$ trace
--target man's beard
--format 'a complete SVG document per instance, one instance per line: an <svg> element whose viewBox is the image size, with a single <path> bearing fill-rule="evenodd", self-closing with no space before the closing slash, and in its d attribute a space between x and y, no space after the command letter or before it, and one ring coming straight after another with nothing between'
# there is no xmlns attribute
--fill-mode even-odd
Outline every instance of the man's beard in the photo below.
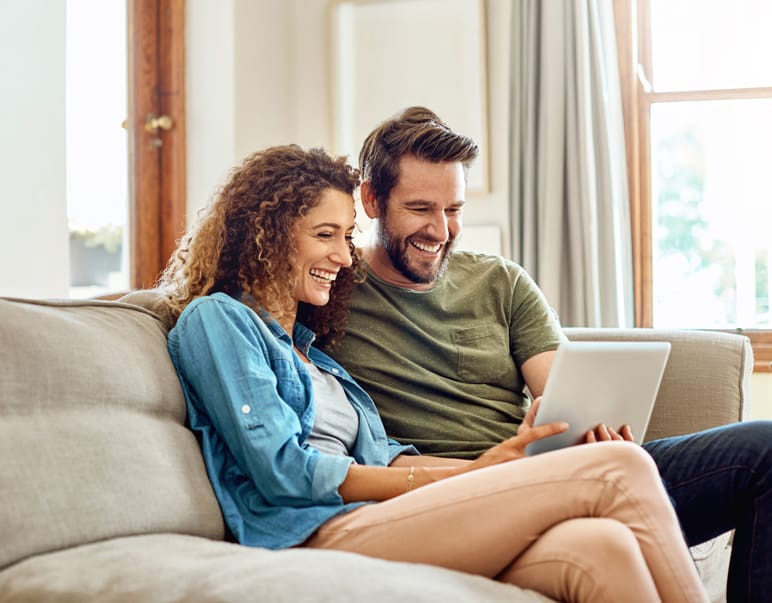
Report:
<svg viewBox="0 0 772 603"><path fill-rule="evenodd" d="M382 221L377 231L378 243L386 252L394 268L410 281L417 284L432 284L445 273L455 240L450 238L443 247L441 260L435 269L433 262L431 268L427 268L422 271L410 266L407 251L410 244L407 239L401 239L390 231Z"/></svg>

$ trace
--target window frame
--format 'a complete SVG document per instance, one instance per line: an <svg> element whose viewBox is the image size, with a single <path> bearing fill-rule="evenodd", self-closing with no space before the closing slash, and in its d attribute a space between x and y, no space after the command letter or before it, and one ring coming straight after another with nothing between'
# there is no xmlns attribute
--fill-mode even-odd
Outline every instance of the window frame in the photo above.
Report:
<svg viewBox="0 0 772 603"><path fill-rule="evenodd" d="M651 73L650 16L650 0L613 0L621 92L625 133L632 237L635 327L653 327L653 296L651 199L650 109L653 104L659 102L761 98L772 98L772 87L766 87L656 92L650 89L647 75ZM748 336L754 352L754 372L772 372L772 330L738 328L724 331Z"/></svg>

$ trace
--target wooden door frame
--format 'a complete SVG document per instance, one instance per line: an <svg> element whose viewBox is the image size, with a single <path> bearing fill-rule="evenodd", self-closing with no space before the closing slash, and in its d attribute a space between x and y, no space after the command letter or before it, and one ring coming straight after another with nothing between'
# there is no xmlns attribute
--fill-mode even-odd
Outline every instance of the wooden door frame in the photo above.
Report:
<svg viewBox="0 0 772 603"><path fill-rule="evenodd" d="M128 103L130 242L130 281L132 289L152 287L176 246L177 240L184 231L186 218L185 89L184 0L127 0L128 44ZM174 121L171 129L148 132L145 126L149 117L167 115Z"/></svg>

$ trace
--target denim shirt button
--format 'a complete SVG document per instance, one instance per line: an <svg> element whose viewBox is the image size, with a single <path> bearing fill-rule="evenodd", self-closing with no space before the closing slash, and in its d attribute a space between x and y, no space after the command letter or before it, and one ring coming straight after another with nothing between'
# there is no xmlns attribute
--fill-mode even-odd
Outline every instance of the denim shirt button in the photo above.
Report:
<svg viewBox="0 0 772 603"><path fill-rule="evenodd" d="M251 407L249 405L245 404L241 407L241 410L243 414L247 414L251 411Z"/></svg>
<svg viewBox="0 0 772 603"><path fill-rule="evenodd" d="M334 367L330 370L335 374L338 374L339 373L339 369L338 369Z"/></svg>

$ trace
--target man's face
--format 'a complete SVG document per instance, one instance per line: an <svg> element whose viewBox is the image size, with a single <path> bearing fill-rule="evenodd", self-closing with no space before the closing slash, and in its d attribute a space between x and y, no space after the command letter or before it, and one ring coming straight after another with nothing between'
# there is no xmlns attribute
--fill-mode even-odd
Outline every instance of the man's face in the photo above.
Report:
<svg viewBox="0 0 772 603"><path fill-rule="evenodd" d="M465 200L465 180L463 167L460 162L430 163L408 155L400 160L400 172L398 180L389 197L385 214L380 215L376 228L378 255L374 268L381 277L400 286L423 289L433 285L445 270L453 245L461 230L462 210Z"/></svg>

